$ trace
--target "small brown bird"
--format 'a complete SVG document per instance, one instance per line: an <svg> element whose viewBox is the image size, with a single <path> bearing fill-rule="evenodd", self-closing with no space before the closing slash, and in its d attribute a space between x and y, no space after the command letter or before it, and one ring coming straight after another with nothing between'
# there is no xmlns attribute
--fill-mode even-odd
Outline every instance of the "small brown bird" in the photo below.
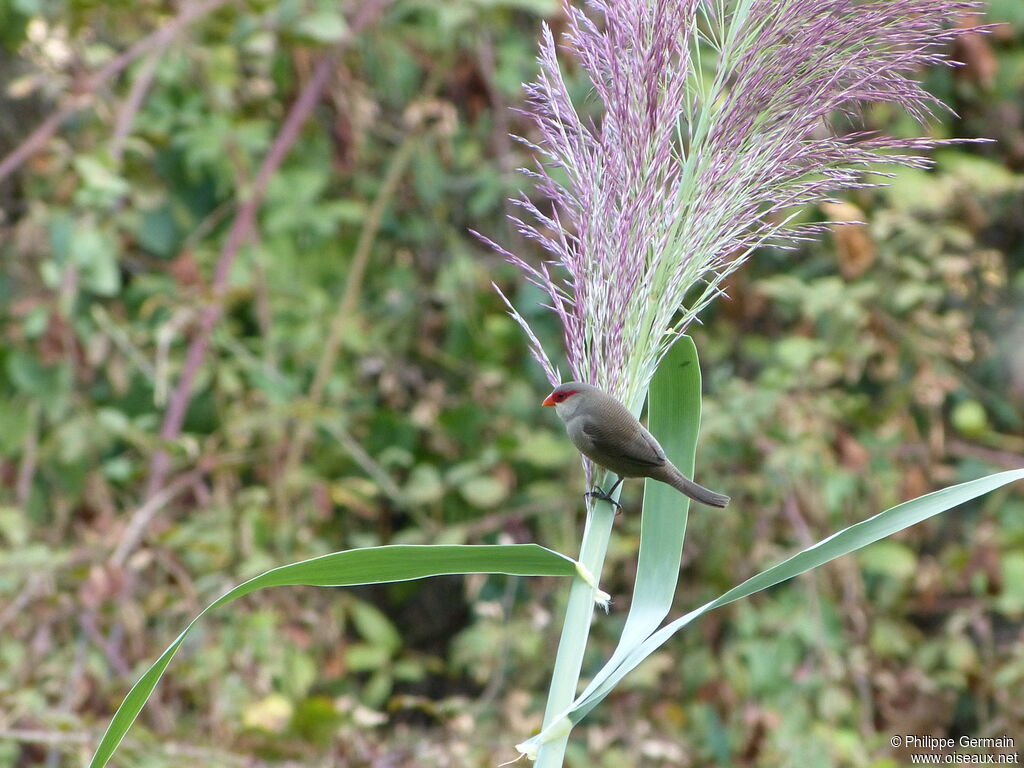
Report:
<svg viewBox="0 0 1024 768"><path fill-rule="evenodd" d="M699 485L686 477L668 460L662 447L621 402L594 386L578 382L568 382L556 387L541 405L555 407L556 413L565 423L568 435L580 452L602 467L620 476L609 492L597 489L587 494L619 505L611 499L611 495L621 482L627 477L647 477L666 483L690 498L706 505L722 508L729 504L730 498Z"/></svg>

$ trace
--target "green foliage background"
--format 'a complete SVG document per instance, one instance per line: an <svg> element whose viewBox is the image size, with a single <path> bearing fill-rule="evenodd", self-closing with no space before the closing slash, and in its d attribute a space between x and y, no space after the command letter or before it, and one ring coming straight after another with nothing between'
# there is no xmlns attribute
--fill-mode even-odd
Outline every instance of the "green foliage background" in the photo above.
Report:
<svg viewBox="0 0 1024 768"><path fill-rule="evenodd" d="M275 565L346 548L389 543L537 542L573 554L581 522L580 465L556 420L537 406L547 386L489 283L498 281L525 311L536 305L534 291L467 233L471 227L537 257L506 224L506 197L525 185L513 170L531 160L506 134L525 130L516 115L542 18L559 28L559 9L548 0L393 1L349 38L359 4L290 0L228 3L185 28L165 49L147 50L120 76L94 87L88 76L180 12L172 3L0 0L0 157L8 154L58 108L70 111L60 131L0 186L0 765L80 765L130 684L205 604L234 584ZM802 546L904 499L994 470L1024 466L1024 16L1018 0L992 0L985 20L1000 25L961 44L962 70L921 73L955 111L932 126L939 136L989 136L997 142L939 151L934 172L901 171L891 184L807 217L868 220L794 252L760 252L693 334L702 355L705 396L697 479L734 497L728 512L693 511L677 607L691 609ZM708 618L649 660L580 727L572 766L896 766L904 760L888 746L892 734L1024 736L1024 503L1019 490L1006 490ZM492 765L516 756L511 745L538 728L565 593L557 581L472 576L349 590L279 589L247 598L233 614L215 615L183 649L113 765ZM156 437L202 313L228 230L289 110L324 54L337 50L327 88L268 187L251 237L237 255L181 434L165 445ZM612 650L626 612L639 527L639 483L627 487L603 585L614 605L595 627L591 671ZM149 463L161 447L170 453L169 493L133 547L129 523L147 516ZM320 398L309 397L335 321L343 332ZM898 113L868 113L869 126L901 134L917 130ZM135 86L144 96L123 139L114 138ZM529 320L558 348L553 320L537 307ZM286 454L304 428L311 436L294 465Z"/></svg>

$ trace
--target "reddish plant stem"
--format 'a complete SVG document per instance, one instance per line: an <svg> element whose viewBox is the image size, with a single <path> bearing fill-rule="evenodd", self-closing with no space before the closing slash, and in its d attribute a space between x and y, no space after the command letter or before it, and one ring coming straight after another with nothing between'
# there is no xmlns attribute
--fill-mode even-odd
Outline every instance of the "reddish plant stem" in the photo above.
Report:
<svg viewBox="0 0 1024 768"><path fill-rule="evenodd" d="M290 110L282 127L263 160L247 199L241 204L229 230L214 269L210 298L200 315L198 327L188 346L182 373L168 403L159 434L163 442L173 441L180 433L196 377L208 349L212 331L223 312L222 300L227 288L230 270L240 250L252 234L257 211L264 197L270 180L299 136L303 125L317 103L333 69L335 58L333 54L327 54L318 61L309 80ZM149 498L163 486L170 463L169 453L162 446L154 454L151 460L145 496Z"/></svg>
<svg viewBox="0 0 1024 768"><path fill-rule="evenodd" d="M156 48L143 63L118 114L110 146L110 153L116 164L120 163L126 143L131 132L135 117L142 105L156 73L160 60L170 44L168 39L164 44Z"/></svg>
<svg viewBox="0 0 1024 768"><path fill-rule="evenodd" d="M238 210L216 264L211 289L211 299L200 316L199 327L189 344L181 376L169 401L160 432L161 440L166 443L176 439L180 433L196 376L205 356L212 331L223 311L221 303L227 284L227 278L237 253L251 234L257 212L271 178L298 137L301 127L312 111L326 83L338 51L382 13L390 0L369 0L362 4L349 26L349 33L335 51L319 60L309 80L293 105L259 170L248 198ZM154 454L151 460L145 498L149 498L163 486L170 466L170 456L162 446Z"/></svg>
<svg viewBox="0 0 1024 768"><path fill-rule="evenodd" d="M184 4L179 14L167 24L138 41L87 78L81 89L81 93L75 96L66 104L48 117L16 148L0 161L0 182L12 174L30 157L45 146L66 120L88 104L96 91L108 81L114 78L141 56L164 47L186 26L227 4L230 0L204 0L200 2Z"/></svg>

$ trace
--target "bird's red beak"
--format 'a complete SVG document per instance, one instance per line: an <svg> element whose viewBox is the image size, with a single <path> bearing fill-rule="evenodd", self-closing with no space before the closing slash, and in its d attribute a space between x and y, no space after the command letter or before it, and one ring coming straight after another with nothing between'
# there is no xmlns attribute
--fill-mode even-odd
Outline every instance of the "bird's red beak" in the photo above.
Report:
<svg viewBox="0 0 1024 768"><path fill-rule="evenodd" d="M555 406L556 404L554 397L554 392L550 393L542 403L542 406Z"/></svg>

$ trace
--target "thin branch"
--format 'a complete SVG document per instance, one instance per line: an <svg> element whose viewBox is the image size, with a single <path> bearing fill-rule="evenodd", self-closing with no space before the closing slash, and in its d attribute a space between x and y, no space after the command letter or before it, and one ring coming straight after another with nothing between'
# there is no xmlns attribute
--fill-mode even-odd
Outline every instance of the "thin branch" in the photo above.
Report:
<svg viewBox="0 0 1024 768"><path fill-rule="evenodd" d="M96 612L92 609L87 609L79 612L79 624L85 634L97 648L102 651L109 665L121 676L128 676L131 672L131 667L120 653L113 632L111 638L105 637L96 622Z"/></svg>
<svg viewBox="0 0 1024 768"><path fill-rule="evenodd" d="M47 572L34 572L27 576L25 585L18 595L0 611L0 632L4 631L10 622L22 615L22 611L37 597L48 589L52 589L52 582Z"/></svg>
<svg viewBox="0 0 1024 768"><path fill-rule="evenodd" d="M195 3L186 3L178 15L167 24L138 41L86 79L81 93L73 97L63 106L44 120L20 145L0 161L0 182L14 172L30 157L43 148L69 118L88 105L99 88L118 75L137 59L152 51L166 46L188 25L227 4L238 0L203 0Z"/></svg>
<svg viewBox="0 0 1024 768"><path fill-rule="evenodd" d="M382 13L390 0L370 0L362 5L350 24L349 34L334 51L319 60L309 80L292 107L259 170L249 195L236 214L215 267L212 289L212 299L202 312L198 329L187 348L184 366L176 388L170 399L159 436L165 443L175 440L180 433L196 376L207 351L212 331L223 311L221 303L227 284L227 278L238 251L251 234L258 209L271 178L298 137L301 127L312 111L328 79L336 54ZM170 464L170 458L165 448L159 448L152 457L145 497L152 496L164 483Z"/></svg>
<svg viewBox="0 0 1024 768"><path fill-rule="evenodd" d="M264 197L270 180L299 136L302 127L319 99L333 69L335 54L327 54L318 61L312 75L290 110L280 131L275 138L260 167L247 199L242 203L231 225L215 267L211 290L211 298L200 314L199 325L188 346L184 366L176 387L170 398L160 431L160 439L166 443L175 440L180 433L196 377L207 352L212 331L223 312L222 300L226 290L231 267L243 245L248 241L255 223L256 213ZM162 447L155 452L150 464L150 471L145 495L148 499L163 485L170 466L170 457L166 449Z"/></svg>
<svg viewBox="0 0 1024 768"><path fill-rule="evenodd" d="M1024 467L1024 454L1011 450L1001 450L979 445L961 439L951 439L947 445L947 450L951 455L962 458L971 458L990 463L1003 469L1016 469Z"/></svg>
<svg viewBox="0 0 1024 768"><path fill-rule="evenodd" d="M0 161L0 181L2 181L19 167L24 162L44 146L68 118L84 105L80 103L81 99L76 99L71 103L65 106L45 119L19 146Z"/></svg>
<svg viewBox="0 0 1024 768"><path fill-rule="evenodd" d="M110 559L110 563L119 567L123 566L130 555L140 543L145 531L154 517L162 508L201 478L204 470L198 469L183 474L157 492L150 495L144 503L134 511L128 524L121 535L116 548Z"/></svg>
<svg viewBox="0 0 1024 768"><path fill-rule="evenodd" d="M405 507L408 503L404 493L383 467L362 447L361 443L346 430L336 423L325 424L325 427L341 446L368 476L375 481L383 493L394 503Z"/></svg>
<svg viewBox="0 0 1024 768"><path fill-rule="evenodd" d="M153 51L143 63L118 114L113 135L110 144L110 153L115 163L120 163L127 139L130 134L136 116L152 83L159 63L163 55L171 43L169 39Z"/></svg>

